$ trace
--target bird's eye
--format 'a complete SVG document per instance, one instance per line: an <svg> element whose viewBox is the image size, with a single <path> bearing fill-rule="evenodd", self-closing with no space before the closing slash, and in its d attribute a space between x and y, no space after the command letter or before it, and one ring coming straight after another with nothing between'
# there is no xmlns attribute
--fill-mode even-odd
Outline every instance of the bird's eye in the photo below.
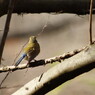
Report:
<svg viewBox="0 0 95 95"><path fill-rule="evenodd" d="M32 40L34 43L36 41L36 37L34 36Z"/></svg>
<svg viewBox="0 0 95 95"><path fill-rule="evenodd" d="M35 35L34 37L33 35L34 39L36 39Z"/></svg>

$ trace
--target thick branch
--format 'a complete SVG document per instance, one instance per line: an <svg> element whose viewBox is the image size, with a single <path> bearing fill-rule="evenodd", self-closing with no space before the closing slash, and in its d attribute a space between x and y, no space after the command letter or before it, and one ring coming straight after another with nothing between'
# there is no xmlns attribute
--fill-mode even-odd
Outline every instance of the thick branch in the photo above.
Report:
<svg viewBox="0 0 95 95"><path fill-rule="evenodd" d="M34 79L28 83L23 87L17 91L13 94L11 95L43 95L53 89L65 82L77 76L94 68L95 68L95 44L91 45L93 46L90 46L83 51L79 53L72 57L65 60L59 64L55 66L40 76Z"/></svg>
<svg viewBox="0 0 95 95"><path fill-rule="evenodd" d="M16 4L13 12L16 13L40 13L45 12L47 13L56 12L69 13L82 14L80 15L85 14L89 13L90 4L90 0L16 0ZM7 9L9 1L10 0L0 0L0 16L1 16L7 13ZM94 0L93 5L93 7L94 9L95 7L95 0ZM93 9L93 14L94 12L95 14L95 10Z"/></svg>

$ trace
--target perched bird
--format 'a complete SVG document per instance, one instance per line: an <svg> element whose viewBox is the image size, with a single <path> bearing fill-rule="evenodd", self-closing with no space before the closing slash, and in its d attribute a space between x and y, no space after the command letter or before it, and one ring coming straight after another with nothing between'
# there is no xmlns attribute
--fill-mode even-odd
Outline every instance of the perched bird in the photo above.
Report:
<svg viewBox="0 0 95 95"><path fill-rule="evenodd" d="M15 66L18 66L23 59L27 60L29 64L31 60L32 61L40 52L40 46L38 42L37 41L35 36L31 36L29 39L29 41L25 47L24 49L23 47L23 52L21 56L17 62L16 62Z"/></svg>

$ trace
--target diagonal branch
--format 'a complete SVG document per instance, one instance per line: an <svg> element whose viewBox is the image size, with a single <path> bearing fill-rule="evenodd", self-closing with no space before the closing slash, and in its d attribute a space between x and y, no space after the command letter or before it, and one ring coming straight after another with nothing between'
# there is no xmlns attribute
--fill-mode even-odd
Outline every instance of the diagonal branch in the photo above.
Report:
<svg viewBox="0 0 95 95"><path fill-rule="evenodd" d="M71 79L75 78L75 77L80 75L81 74L91 70L91 69L95 68L95 44L94 44L90 46L81 52L72 57L65 60L59 64L58 64L52 68L50 69L49 70L38 77L35 78L28 83L24 86L14 93L11 95L44 95L48 92L57 87L63 83Z"/></svg>
<svg viewBox="0 0 95 95"><path fill-rule="evenodd" d="M5 43L9 30L10 22L12 13L14 6L15 0L10 0L9 5L8 11L7 14L8 14L6 20L4 31L2 39L0 43L0 63L1 65L1 61L4 47Z"/></svg>

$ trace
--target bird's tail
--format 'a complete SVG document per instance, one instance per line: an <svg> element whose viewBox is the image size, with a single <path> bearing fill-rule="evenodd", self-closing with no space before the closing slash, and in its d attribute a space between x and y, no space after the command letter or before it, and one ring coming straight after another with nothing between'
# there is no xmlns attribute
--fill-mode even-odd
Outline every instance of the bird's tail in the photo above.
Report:
<svg viewBox="0 0 95 95"><path fill-rule="evenodd" d="M18 66L22 60L26 57L27 54L23 54L15 64L15 66Z"/></svg>

